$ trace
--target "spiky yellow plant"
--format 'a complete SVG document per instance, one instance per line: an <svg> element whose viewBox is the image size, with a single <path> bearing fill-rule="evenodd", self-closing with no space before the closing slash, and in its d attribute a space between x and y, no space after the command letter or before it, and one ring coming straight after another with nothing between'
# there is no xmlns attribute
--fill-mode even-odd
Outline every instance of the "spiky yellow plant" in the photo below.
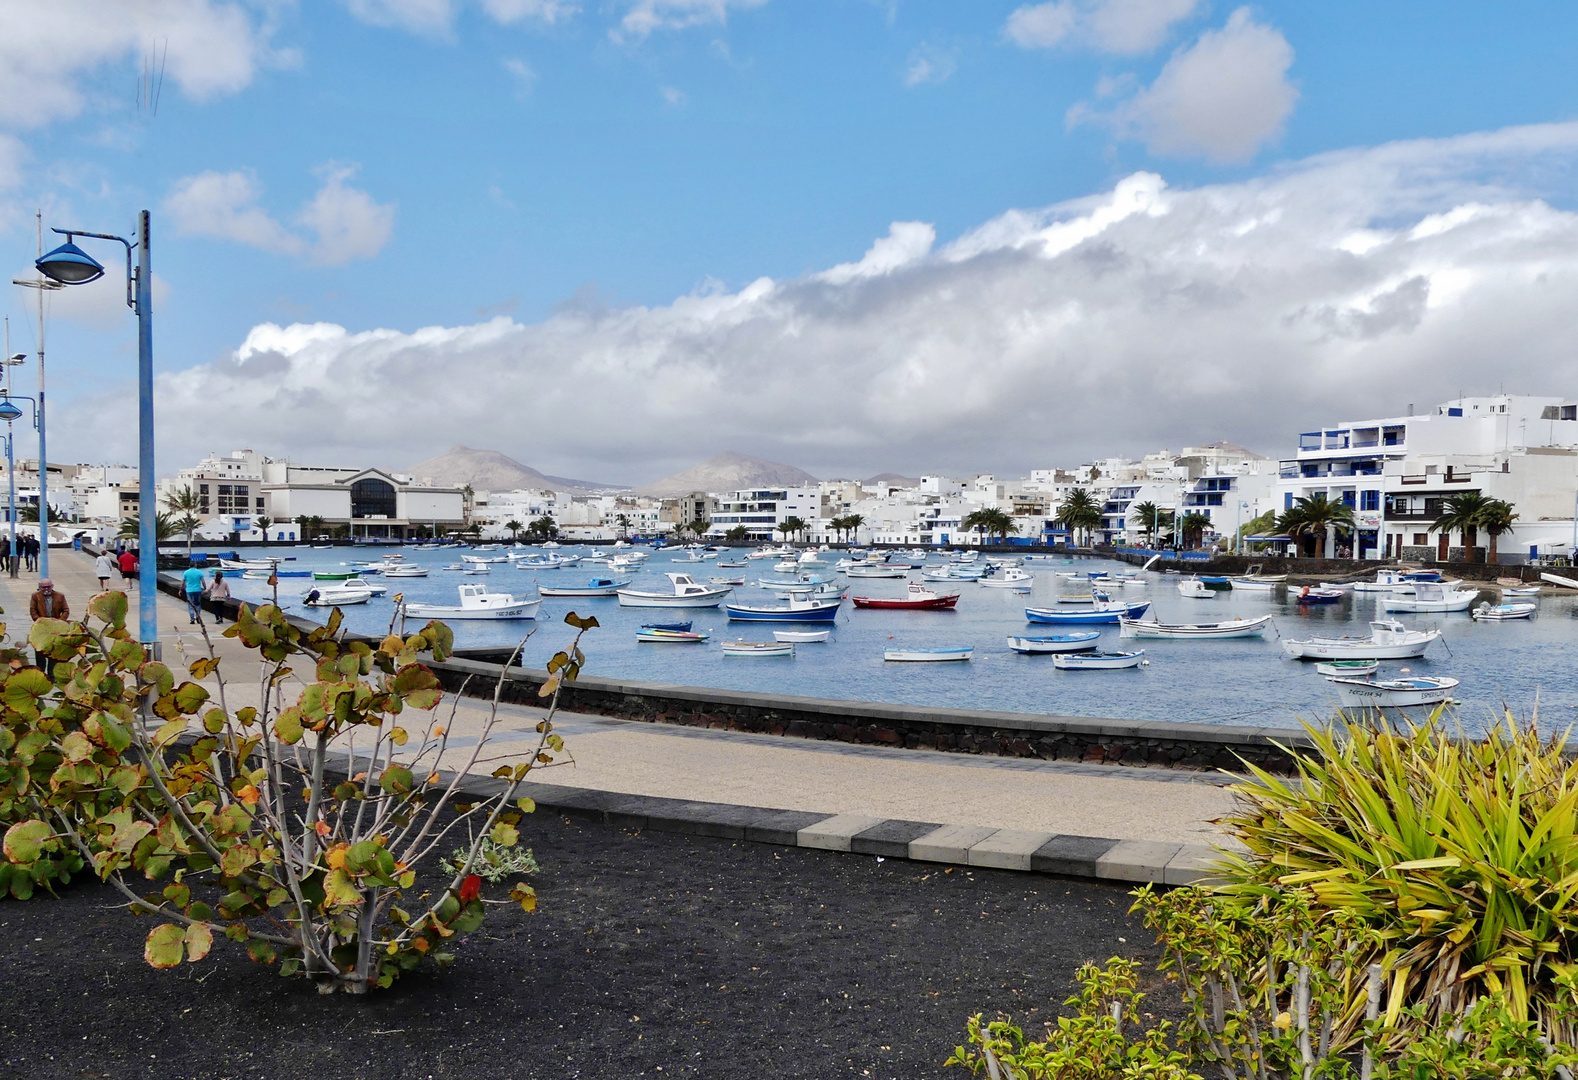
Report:
<svg viewBox="0 0 1578 1080"><path fill-rule="evenodd" d="M1508 712L1478 740L1443 725L1439 711L1418 727L1379 729L1346 719L1324 729L1307 725L1316 753L1300 757L1296 778L1288 781L1252 767L1253 780L1235 786L1240 808L1220 821L1249 851L1225 860L1230 892L1296 886L1308 892L1317 908L1341 912L1366 930L1355 969L1380 961L1389 976L1384 1019L1389 1026L1415 1018L1433 1021L1464 1012L1484 995L1501 995L1515 1019L1538 1019L1551 1037L1572 1042L1578 949L1578 765L1566 755L1567 735L1541 736L1533 718L1525 726ZM1362 1018L1350 1011L1345 1034Z"/></svg>

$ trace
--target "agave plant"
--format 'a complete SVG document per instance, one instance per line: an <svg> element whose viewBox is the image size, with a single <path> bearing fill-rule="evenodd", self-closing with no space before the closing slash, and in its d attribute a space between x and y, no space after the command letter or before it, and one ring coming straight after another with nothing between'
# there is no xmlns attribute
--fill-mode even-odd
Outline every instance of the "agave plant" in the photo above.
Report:
<svg viewBox="0 0 1578 1080"><path fill-rule="evenodd" d="M1479 740L1448 729L1437 713L1421 726L1381 731L1347 720L1325 729L1306 725L1317 753L1299 758L1298 775L1289 781L1250 766L1254 781L1235 786L1240 808L1221 822L1249 851L1224 863L1230 893L1297 886L1308 892L1316 908L1339 912L1363 929L1363 947L1350 961L1355 970L1379 961L1389 975L1384 1017L1388 1026L1463 1014L1484 996L1501 996L1515 1020L1539 1020L1551 1037L1571 1044L1575 978L1578 970L1578 763L1565 756L1566 736L1542 737L1533 719L1525 726L1507 713ZM1350 1009L1336 1036L1350 1036L1360 1020Z"/></svg>

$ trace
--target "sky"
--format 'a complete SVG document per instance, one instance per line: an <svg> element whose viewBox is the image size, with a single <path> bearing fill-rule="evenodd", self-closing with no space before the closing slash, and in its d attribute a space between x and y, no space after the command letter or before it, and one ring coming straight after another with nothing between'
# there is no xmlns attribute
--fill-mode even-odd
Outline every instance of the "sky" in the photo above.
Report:
<svg viewBox="0 0 1578 1080"><path fill-rule="evenodd" d="M1298 431L1476 393L1578 394L1573 338L1578 259L1578 83L1569 76L1578 7L1558 3L1220 4L1203 0L318 0L0 1L0 244L13 278L28 275L42 226L131 235L137 210L152 211L159 472L242 446L311 463L402 468L458 443L498 450L552 474L639 485L727 449L792 463L821 476L1005 474L1224 439L1290 457ZM134 461L136 337L112 243L85 242L112 270L101 282L51 295L45 319L52 460ZM13 352L37 349L35 293L12 286L4 299ZM32 360L14 374L18 391L37 386Z"/></svg>

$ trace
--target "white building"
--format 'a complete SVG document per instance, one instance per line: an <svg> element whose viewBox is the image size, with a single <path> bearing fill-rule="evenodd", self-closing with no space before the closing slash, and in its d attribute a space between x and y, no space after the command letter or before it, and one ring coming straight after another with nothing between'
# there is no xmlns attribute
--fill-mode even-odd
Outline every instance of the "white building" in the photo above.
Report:
<svg viewBox="0 0 1578 1080"><path fill-rule="evenodd" d="M722 537L735 527L745 527L752 540L779 540L778 527L791 516L814 527L823 515L821 511L821 493L818 487L795 488L757 489L740 490L718 495L718 504L707 533L711 537Z"/></svg>

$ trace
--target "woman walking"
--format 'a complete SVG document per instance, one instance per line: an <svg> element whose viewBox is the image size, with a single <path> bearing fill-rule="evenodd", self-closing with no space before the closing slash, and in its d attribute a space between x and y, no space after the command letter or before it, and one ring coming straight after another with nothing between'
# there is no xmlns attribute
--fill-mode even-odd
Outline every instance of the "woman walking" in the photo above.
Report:
<svg viewBox="0 0 1578 1080"><path fill-rule="evenodd" d="M118 585L121 574L115 560L106 549L95 558L95 573L99 580L100 592L109 591L111 579L115 579Z"/></svg>
<svg viewBox="0 0 1578 1080"><path fill-rule="evenodd" d="M224 622L224 608L220 602L230 600L230 593L228 585L224 578L224 570L215 570L214 578L207 591L207 595L210 602L210 608L213 612L216 625Z"/></svg>

